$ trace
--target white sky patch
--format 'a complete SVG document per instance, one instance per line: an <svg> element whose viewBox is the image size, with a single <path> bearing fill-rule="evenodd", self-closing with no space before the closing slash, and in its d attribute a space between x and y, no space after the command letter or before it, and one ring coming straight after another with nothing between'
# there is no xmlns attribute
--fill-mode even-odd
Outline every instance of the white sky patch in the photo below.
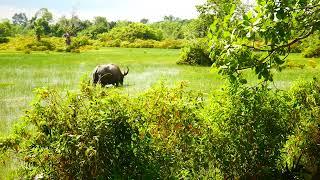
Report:
<svg viewBox="0 0 320 180"><path fill-rule="evenodd" d="M6 6L1 5L0 8L0 20L9 19L10 21L12 17L15 13L19 12L17 13L21 12L25 12L28 17L32 15L32 9L31 11L23 8L18 8L13 6L9 6L5 5Z"/></svg>
<svg viewBox="0 0 320 180"><path fill-rule="evenodd" d="M139 21L143 18L146 18L153 22L162 20L164 16L172 15L184 19L189 19L197 17L196 5L204 4L207 0L66 0L39 0L0 0L0 19L11 19L15 12L16 13L25 12L29 19L35 14L37 10L44 7L49 9L49 11L53 13L55 22L62 16L70 17L74 11L82 20L87 19L91 20L97 16L101 16L105 17L110 21L124 20L135 21ZM254 2L254 0L241 0L246 3ZM25 1L28 3L23 5L22 2L27 3Z"/></svg>
<svg viewBox="0 0 320 180"><path fill-rule="evenodd" d="M67 1L67 5L65 4L63 8L58 4L60 3L66 3L63 1L56 0L58 1L52 1L44 8L48 8L51 13L52 11L55 21L62 16L70 17L73 11L82 19L92 19L97 16L102 16L106 17L110 21L122 20L139 21L143 18L146 18L153 22L156 21L162 20L164 16L171 15L185 19L195 18L198 14L196 10L195 5L203 4L206 0L115 0L111 1L105 0L75 0ZM26 12L28 18L30 18L42 7L38 7L32 4L32 8L25 8L17 7L10 4L0 5L0 19L11 19L14 13Z"/></svg>
<svg viewBox="0 0 320 180"><path fill-rule="evenodd" d="M11 20L14 14L17 13L25 13L29 20L30 19L32 18L39 9L35 8L27 8L29 9L24 8L20 8L12 6L0 6L0 21L3 20L7 20L7 19ZM63 12L60 12L56 10L49 9L50 12L53 13L54 16L53 20L55 21L59 19L63 14ZM71 12L70 15L68 16L71 16Z"/></svg>

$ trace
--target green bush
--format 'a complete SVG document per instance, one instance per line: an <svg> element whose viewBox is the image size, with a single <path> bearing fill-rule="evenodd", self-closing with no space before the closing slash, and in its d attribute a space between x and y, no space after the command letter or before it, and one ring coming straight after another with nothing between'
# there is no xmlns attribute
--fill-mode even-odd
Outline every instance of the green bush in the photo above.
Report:
<svg viewBox="0 0 320 180"><path fill-rule="evenodd" d="M5 37L0 37L0 44L4 43L8 43L9 42L9 38Z"/></svg>
<svg viewBox="0 0 320 180"><path fill-rule="evenodd" d="M130 44L130 42L128 41L123 41L120 43L120 47L123 48L129 48Z"/></svg>
<svg viewBox="0 0 320 180"><path fill-rule="evenodd" d="M91 44L88 37L86 36L82 36L80 37L79 37L72 39L71 47L74 49L76 49L82 46L91 45Z"/></svg>
<svg viewBox="0 0 320 180"><path fill-rule="evenodd" d="M122 41L118 39L116 40L111 40L104 42L104 46L109 47L120 47L121 42Z"/></svg>
<svg viewBox="0 0 320 180"><path fill-rule="evenodd" d="M161 173L160 177L165 179L172 178L186 179L195 177L202 178L214 178L219 175L214 167L210 166L212 160L206 151L206 147L207 136L205 126L205 122L197 115L203 104L203 95L200 93L189 92L185 90L185 86L182 82L181 86L169 89L162 84L157 85L143 94L137 99L139 103L134 107L137 112L133 117L140 130L139 135L142 139L149 142L148 148L152 147L151 151L147 154L143 154L142 157L151 157L146 162L152 161L158 165Z"/></svg>
<svg viewBox="0 0 320 180"><path fill-rule="evenodd" d="M184 47L185 45L186 47L187 41L183 40L182 40L166 39L162 41L161 41L157 44L154 46L157 48L173 49L179 49Z"/></svg>
<svg viewBox="0 0 320 180"><path fill-rule="evenodd" d="M304 57L309 58L313 58L320 57L320 32L309 37L303 42L303 46L307 47L303 50L303 53Z"/></svg>
<svg viewBox="0 0 320 180"><path fill-rule="evenodd" d="M173 49L177 49L181 48L185 46L186 42L185 40L171 40L167 39L162 41L150 40L135 39L133 42L127 41L122 41L118 39L116 40L111 40L104 42L104 46L110 47L114 47L133 48L160 48Z"/></svg>
<svg viewBox="0 0 320 180"><path fill-rule="evenodd" d="M33 109L28 112L24 118L28 122L35 128L35 133L30 135L28 139L24 139L25 144L21 148L21 156L23 161L27 164L22 171L22 176L28 179L40 174L49 179L75 179L102 178L106 179L120 177L126 177L137 178L140 174L144 175L148 173L142 173L139 168L143 165L147 166L135 154L135 148L133 138L135 136L137 129L132 128L129 122L130 115L129 112L131 105L128 98L117 93L110 93L101 88L93 89L93 87L83 87L82 93L69 93L64 97L54 90L42 89L38 91L37 99L33 105Z"/></svg>
<svg viewBox="0 0 320 180"><path fill-rule="evenodd" d="M158 42L154 40L146 40L136 39L133 43L129 45L129 47L136 48L154 48L156 43Z"/></svg>
<svg viewBox="0 0 320 180"><path fill-rule="evenodd" d="M281 148L285 142L287 136L293 127L293 123L290 119L290 114L291 107L287 104L288 98L281 93L272 91L264 87L251 88L247 87L242 87L235 89L231 87L229 90L215 95L210 99L210 103L204 108L202 115L208 122L208 127L212 133L208 133L210 136L210 144L207 148L214 160L215 166L220 169L224 177L239 177L243 178L262 177L273 177L276 169L275 165L278 161L281 152Z"/></svg>
<svg viewBox="0 0 320 180"><path fill-rule="evenodd" d="M300 64L295 61L293 61L289 59L285 62L284 67L289 68L291 69L296 68L304 69L306 65L304 64Z"/></svg>
<svg viewBox="0 0 320 180"><path fill-rule="evenodd" d="M318 44L311 47L306 48L303 52L304 57L307 58L315 58L320 57L320 43L318 43Z"/></svg>
<svg viewBox="0 0 320 180"><path fill-rule="evenodd" d="M303 48L303 44L300 42L298 42L290 46L290 52L293 53L301 53L303 50L302 46Z"/></svg>
<svg viewBox="0 0 320 180"><path fill-rule="evenodd" d="M27 36L18 36L13 38L12 39L11 37L9 42L4 44L0 44L0 49L5 50L11 50L24 51L28 50L33 51L44 51L51 50L49 51L55 50L56 47L64 47L65 45L64 41L62 38L52 37L48 38L44 37L40 42L38 42L33 38L35 37Z"/></svg>
<svg viewBox="0 0 320 180"><path fill-rule="evenodd" d="M155 85L146 92L134 97L122 94L121 89L96 87L83 83L79 92L70 92L64 93L45 88L39 89L31 109L27 111L23 119L23 124L18 127L12 135L4 139L0 139L0 151L5 152L9 149L17 152L17 156L21 162L20 172L21 178L32 179L39 175L47 179L195 179L220 179L224 178L239 179L277 179L282 178L289 179L307 177L315 177L319 174L320 158L319 138L320 130L320 83L317 79L308 83L301 83L286 91L273 90L264 85L253 87L233 84L221 91L216 91L207 99L199 92L187 91L184 83L169 89L162 83ZM310 172L307 176L303 172Z"/></svg>
<svg viewBox="0 0 320 180"><path fill-rule="evenodd" d="M160 40L162 39L162 35L160 31L141 23L130 23L129 25L123 26L117 26L107 33L106 33L99 35L99 39L104 42L118 39L123 41L127 41L134 42L134 40L138 39L149 40L147 39L154 40Z"/></svg>
<svg viewBox="0 0 320 180"><path fill-rule="evenodd" d="M51 50L51 51L55 49L55 45L52 43L48 41L42 40L40 41L35 41L26 45L25 45L24 49L28 49L32 51L42 51Z"/></svg>
<svg viewBox="0 0 320 180"><path fill-rule="evenodd" d="M198 39L197 41L193 42L189 45L181 49L181 51L179 59L177 63L178 64L201 65L204 66L211 66L213 62L212 61L209 56L210 54L208 50L208 45L207 40L203 39Z"/></svg>
<svg viewBox="0 0 320 180"><path fill-rule="evenodd" d="M95 41L94 40L90 40L89 37L85 36L79 36L81 37L73 38L71 44L71 45L66 47L66 52L74 52L79 53L81 49L82 50L93 49L97 49L100 44L99 44Z"/></svg>
<svg viewBox="0 0 320 180"><path fill-rule="evenodd" d="M29 179L39 175L49 179L77 179L100 178L104 179L115 178L150 178L154 179L175 177L184 178L197 175L200 171L207 172L203 162L208 158L204 158L205 150L202 141L201 121L195 114L202 105L202 95L184 91L184 85L173 88L168 88L161 84L136 98L132 98L119 94L116 90L94 87L83 84L81 92L77 93L68 92L65 96L54 90L39 89L36 98L33 102L32 109L27 112L23 119L33 129L29 132L27 126L16 132L15 138L0 142L0 149L9 146L13 147L18 146L20 160L24 162L21 168L21 177ZM14 142L8 144L2 142Z"/></svg>
<svg viewBox="0 0 320 180"><path fill-rule="evenodd" d="M317 80L310 82L301 82L293 86L289 92L292 99L291 103L294 107L292 111L293 116L297 124L294 129L292 135L288 136L288 139L282 150L282 157L281 166L296 167L296 170L290 173L291 176L295 176L304 178L304 179L312 177L319 177L320 173L320 146L319 148L320 140L320 82Z"/></svg>

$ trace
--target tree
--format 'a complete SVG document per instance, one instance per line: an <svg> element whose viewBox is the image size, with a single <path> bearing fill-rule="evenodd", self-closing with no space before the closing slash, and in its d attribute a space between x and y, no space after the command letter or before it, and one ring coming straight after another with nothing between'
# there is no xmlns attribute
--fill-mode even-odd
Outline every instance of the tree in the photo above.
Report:
<svg viewBox="0 0 320 180"><path fill-rule="evenodd" d="M25 13L15 13L13 17L12 16L12 20L13 24L23 26L21 27L26 27L28 22L28 20Z"/></svg>
<svg viewBox="0 0 320 180"><path fill-rule="evenodd" d="M241 2L241 0L207 0L204 4L196 6L199 16L195 19L193 19L189 25L185 28L185 32L184 36L189 39L200 38L206 37L209 31L210 27L210 26L214 21L216 19L223 18L229 13L232 6L235 5L237 9L236 12L237 10L238 17L244 12L245 8L245 7Z"/></svg>
<svg viewBox="0 0 320 180"><path fill-rule="evenodd" d="M140 23L146 24L150 21L148 19L144 18L140 20Z"/></svg>
<svg viewBox="0 0 320 180"><path fill-rule="evenodd" d="M12 24L9 24L11 23L7 20L8 21L4 21L0 23L0 37L6 37L11 35L12 33Z"/></svg>
<svg viewBox="0 0 320 180"><path fill-rule="evenodd" d="M184 33L184 37L188 39L202 38L206 37L209 30L210 25L212 24L214 19L206 20L205 18L199 17L195 19L194 19L188 24L185 26L183 31Z"/></svg>
<svg viewBox="0 0 320 180"><path fill-rule="evenodd" d="M157 29L160 29L162 32L165 39L183 39L184 37L184 32L185 28L184 28L189 22L189 20L183 20L177 17L171 15L169 16L165 16L163 21L158 22L151 24L151 26Z"/></svg>
<svg viewBox="0 0 320 180"><path fill-rule="evenodd" d="M168 15L170 16L164 16L163 19L165 21L178 21L181 19L179 17L175 17L172 15Z"/></svg>
<svg viewBox="0 0 320 180"><path fill-rule="evenodd" d="M83 31L80 33L94 39L97 38L97 35L100 34L107 32L110 30L110 27L108 22L106 18L104 17L99 16L94 18L93 24Z"/></svg>
<svg viewBox="0 0 320 180"><path fill-rule="evenodd" d="M109 31L110 27L109 28L109 24L106 18L105 17L97 16L99 17L95 17L94 20L94 26L93 24L94 28L93 33L95 35L103 33Z"/></svg>
<svg viewBox="0 0 320 180"><path fill-rule="evenodd" d="M236 13L237 12L241 14L241 13L243 10L243 5L241 2L241 0L208 0L202 5L200 5L196 6L197 10L200 14L200 16L207 16L212 17L213 14L215 16L213 17L222 18L229 14L230 11L233 7L234 5L237 9Z"/></svg>
<svg viewBox="0 0 320 180"><path fill-rule="evenodd" d="M82 22L77 16L73 14L71 18L69 19L68 19L64 16L60 18L56 24L56 26L58 26L59 31L63 33L62 34L68 33L69 34L72 36L76 36L78 32L79 32L84 29L90 26L91 26L92 23L90 21L86 21ZM61 34L58 35L61 36Z"/></svg>
<svg viewBox="0 0 320 180"><path fill-rule="evenodd" d="M105 37L106 40L114 40L118 39L124 41L128 41L133 42L137 39L148 40L148 39L155 40L160 40L162 39L162 35L160 31L147 25L140 23L131 23L125 26L123 25L119 25L114 28L107 33Z"/></svg>
<svg viewBox="0 0 320 180"><path fill-rule="evenodd" d="M38 10L35 15L31 20L31 26L35 33L37 41L40 41L41 39L41 35L45 34L49 34L50 33L50 29L49 22L52 21L53 17L52 13L51 13L47 10L49 9L43 8L39 10Z"/></svg>
<svg viewBox="0 0 320 180"><path fill-rule="evenodd" d="M110 30L116 26L117 24L117 22L113 21L109 22L109 24Z"/></svg>
<svg viewBox="0 0 320 180"><path fill-rule="evenodd" d="M271 69L274 68L281 70L286 59L290 52L290 47L296 43L306 38L320 29L320 2L317 0L306 0L278 1L258 0L257 5L253 10L244 15L241 20L234 18L235 14L235 6L231 7L229 13L222 19L216 19L211 26L211 32L209 36L211 40L211 56L214 61L216 67L220 69L219 73L228 75L231 80L239 80L243 83L247 83L241 75L242 70L249 69L253 69L257 75L259 79L262 78L266 81L273 81ZM263 45L258 45L257 40L263 41ZM265 53L254 53L254 51L259 51Z"/></svg>

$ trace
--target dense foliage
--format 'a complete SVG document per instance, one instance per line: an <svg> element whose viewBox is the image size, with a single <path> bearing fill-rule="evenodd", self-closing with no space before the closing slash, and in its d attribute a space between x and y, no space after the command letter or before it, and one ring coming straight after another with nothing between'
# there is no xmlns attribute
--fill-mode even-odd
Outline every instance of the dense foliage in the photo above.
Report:
<svg viewBox="0 0 320 180"><path fill-rule="evenodd" d="M199 91L188 91L183 83L171 88L164 86L161 82L142 94L132 97L121 93L121 89L92 86L83 82L79 92L59 92L53 89L39 88L31 107L22 118L22 122L9 137L0 140L1 157L10 152L15 152L19 161L23 162L19 168L19 177L27 179L182 179L285 179L318 178L320 174L320 82L316 78L311 82L300 82L287 91L270 89L267 82L273 80L271 67L280 70L290 64L284 60L294 47L298 52L300 47L309 44L304 50L305 56L314 57L319 55L318 37L320 5L318 0L269 1L265 0L258 0L255 8L247 13L247 9L237 0L232 3L225 1L209 0L203 5L197 8L201 14L198 18L189 22L166 15L164 21L149 25L145 18L140 23L124 22L112 23L101 17L97 17L94 22L83 22L75 16L70 19L63 18L55 25L50 24L53 15L46 9L40 9L28 24L24 14L14 15L14 25L31 29L37 40L19 41L11 40L2 47L17 43L16 49L27 50L58 50L62 47L69 52L78 52L84 46L149 47L180 48L182 38L197 38L207 36L208 25L212 23L209 34L210 46L209 51L207 38L199 40L182 49L180 64L203 65L216 65L220 73L229 76L231 84L222 90L213 92L207 99ZM244 85L247 81L241 77L241 72L246 69L253 69L259 78L264 78L264 82L255 86ZM55 43L64 44L60 37L54 42L40 37L57 35L67 33L72 36L72 43L56 47ZM12 25L8 22L0 24L0 39L12 35ZM314 34L314 38L306 39Z"/></svg>
<svg viewBox="0 0 320 180"><path fill-rule="evenodd" d="M281 69L290 50L293 45L309 36L319 30L320 20L320 2L317 0L309 0L301 1L297 0L291 1L276 1L258 0L255 9L243 15L241 19L234 18L236 13L236 7L231 8L229 13L224 18L216 19L212 25L210 37L212 46L211 58L215 60L215 65L219 68L221 73L227 75L233 79L241 75L241 71L245 69L253 69L259 77L267 81L272 81L273 77L271 72L271 68ZM258 55L252 51L261 51L267 53ZM256 43L261 40L263 44Z"/></svg>
<svg viewBox="0 0 320 180"><path fill-rule="evenodd" d="M208 43L206 39L197 39L189 44L185 47L181 49L181 51L179 59L177 63L178 64L201 65L204 66L210 66L212 65L212 61L209 56L210 54L207 47Z"/></svg>
<svg viewBox="0 0 320 180"><path fill-rule="evenodd" d="M268 178L317 176L319 172L319 124L320 83L317 79L309 83L304 82L296 85L289 91L272 90L262 86L253 87L231 85L224 90L214 92L207 101L200 93L187 91L184 84L171 88L166 87L160 83L144 93L136 97L129 97L120 93L119 89L95 87L83 83L80 92L73 92L61 93L53 89L39 89L36 99L32 102L32 107L23 118L23 123L15 131L12 136L0 141L0 148L3 152L8 151L15 151L22 162L19 172L21 176L27 178L35 177L72 179L105 178L213 178L217 179L228 178Z"/></svg>
<svg viewBox="0 0 320 180"><path fill-rule="evenodd" d="M162 39L162 35L161 32L146 25L141 23L131 23L127 26L118 26L114 28L109 32L107 34L101 35L101 38L106 41L108 40L112 40L117 39L124 41L129 41L131 42L137 39L141 39L145 40L149 39L154 40L160 40Z"/></svg>
<svg viewBox="0 0 320 180"><path fill-rule="evenodd" d="M172 17L174 16L168 16L170 17L165 17L163 21L158 22L151 24L151 28L152 27L156 29L159 29L162 33L163 38L168 39L181 39L185 38L186 25L190 23L189 22L188 20L182 20L178 18Z"/></svg>
<svg viewBox="0 0 320 180"><path fill-rule="evenodd" d="M315 57L320 57L320 30L318 33L311 36L304 41L302 46L305 47L303 50L304 57L310 58Z"/></svg>

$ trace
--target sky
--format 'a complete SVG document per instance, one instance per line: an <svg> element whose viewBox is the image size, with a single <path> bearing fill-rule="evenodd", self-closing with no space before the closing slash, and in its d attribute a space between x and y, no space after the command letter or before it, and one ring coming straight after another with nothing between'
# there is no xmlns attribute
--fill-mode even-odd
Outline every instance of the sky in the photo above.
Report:
<svg viewBox="0 0 320 180"><path fill-rule="evenodd" d="M110 21L122 20L139 21L143 18L147 18L152 22L162 20L164 16L171 15L185 19L190 19L196 17L198 14L194 5L204 4L205 0L0 0L0 19L10 19L16 13L22 12L26 13L28 18L32 17L39 8L48 8L49 11L53 13L55 21L62 16L70 17L73 12L82 19L92 19L96 16L104 16Z"/></svg>

